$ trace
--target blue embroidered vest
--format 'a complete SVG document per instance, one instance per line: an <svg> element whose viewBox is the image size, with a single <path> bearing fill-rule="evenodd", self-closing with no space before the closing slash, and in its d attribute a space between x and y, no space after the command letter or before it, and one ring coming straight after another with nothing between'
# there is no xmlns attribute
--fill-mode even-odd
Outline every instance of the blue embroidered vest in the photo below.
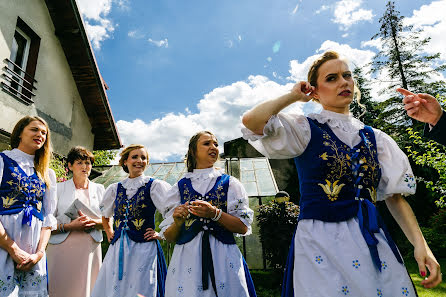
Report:
<svg viewBox="0 0 446 297"><path fill-rule="evenodd" d="M154 216L156 209L152 201L150 194L151 186L154 180L152 177L145 185L139 188L134 196L130 198L127 197L125 188L123 187L121 183L118 183L117 194L114 209L114 220L115 234L111 242L112 245L117 241L123 232L131 239L136 242L145 242L144 235L146 229L149 228L155 229L155 223Z"/></svg>
<svg viewBox="0 0 446 297"><path fill-rule="evenodd" d="M43 201L46 189L45 183L35 173L29 177L17 163L17 162L7 156L3 153L0 153L4 164L3 175L0 187L0 196L1 200L0 205L0 215L19 214L22 210L26 210L21 223L31 225L32 217L34 216L43 221Z"/></svg>
<svg viewBox="0 0 446 297"><path fill-rule="evenodd" d="M190 179L186 178L181 179L178 183L181 199L181 205L188 201L191 202L195 200L201 200L206 201L222 210L222 211L227 212L227 196L229 185L230 175L223 174L217 178L216 183L210 191L204 195L204 197L193 189ZM235 240L232 232L229 231L210 219L201 218L191 214L190 216L182 226L180 234L176 244L183 244L192 240L200 231L207 230L218 240L226 244L235 244Z"/></svg>
<svg viewBox="0 0 446 297"><path fill-rule="evenodd" d="M374 203L376 202L376 190L378 186L381 174L377 153L375 136L371 127L365 126L359 133L361 137L361 142L352 148L341 142L328 126L308 118L311 130L311 139L304 153L294 159L299 177L301 197L300 202L300 214L299 219L314 219L331 222L345 221L357 215L359 204L358 199L366 199Z"/></svg>
<svg viewBox="0 0 446 297"><path fill-rule="evenodd" d="M381 171L378 158L375 136L372 127L366 126L358 132L362 140L355 146L351 148L338 139L327 124L323 124L308 118L311 130L311 139L304 153L294 159L299 176L301 196L300 201L300 211L299 220L306 219L314 219L329 222L345 221L356 216L363 236L369 248L375 267L381 271L381 263L377 248L378 241L374 234L383 229L388 243L398 261L402 263L401 257L398 251L374 205L377 197L376 191L381 177Z"/></svg>

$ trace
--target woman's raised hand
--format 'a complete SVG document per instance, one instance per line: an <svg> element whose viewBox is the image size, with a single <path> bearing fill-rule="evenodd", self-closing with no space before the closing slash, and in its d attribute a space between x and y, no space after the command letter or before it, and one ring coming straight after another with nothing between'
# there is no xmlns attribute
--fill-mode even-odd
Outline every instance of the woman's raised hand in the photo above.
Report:
<svg viewBox="0 0 446 297"><path fill-rule="evenodd" d="M184 223L190 214L189 211L189 202L186 202L186 203L175 208L173 215L173 217L175 224L179 227Z"/></svg>
<svg viewBox="0 0 446 297"><path fill-rule="evenodd" d="M69 230L73 230L82 231L89 230L94 228L96 224L93 220L84 214L83 213L81 210L78 211L79 217L74 220L68 224L65 225L65 227L69 226Z"/></svg>
<svg viewBox="0 0 446 297"><path fill-rule="evenodd" d="M296 101L307 102L311 100L315 89L309 82L304 81L300 81L294 85L292 91L291 89L291 93L295 96L296 96Z"/></svg>
<svg viewBox="0 0 446 297"><path fill-rule="evenodd" d="M205 218L212 218L215 216L216 212L216 207L205 201L199 200L194 200L189 207L189 211L194 215Z"/></svg>

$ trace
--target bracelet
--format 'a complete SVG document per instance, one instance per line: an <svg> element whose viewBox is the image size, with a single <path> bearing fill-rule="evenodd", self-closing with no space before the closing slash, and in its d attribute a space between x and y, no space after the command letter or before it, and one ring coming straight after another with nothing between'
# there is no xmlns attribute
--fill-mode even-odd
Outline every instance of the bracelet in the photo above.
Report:
<svg viewBox="0 0 446 297"><path fill-rule="evenodd" d="M216 207L214 207L215 211L215 214L211 219L215 221L218 215L219 211L217 210L220 210Z"/></svg>
<svg viewBox="0 0 446 297"><path fill-rule="evenodd" d="M44 250L38 250L36 253L36 254L41 253L44 255Z"/></svg>
<svg viewBox="0 0 446 297"><path fill-rule="evenodd" d="M62 223L60 224L59 225L59 229L58 227L59 232L64 233L66 232L64 228L64 225L66 225Z"/></svg>
<svg viewBox="0 0 446 297"><path fill-rule="evenodd" d="M217 221L221 218L222 214L222 210L218 208L216 209L216 213L214 217L210 219L214 220L212 221Z"/></svg>

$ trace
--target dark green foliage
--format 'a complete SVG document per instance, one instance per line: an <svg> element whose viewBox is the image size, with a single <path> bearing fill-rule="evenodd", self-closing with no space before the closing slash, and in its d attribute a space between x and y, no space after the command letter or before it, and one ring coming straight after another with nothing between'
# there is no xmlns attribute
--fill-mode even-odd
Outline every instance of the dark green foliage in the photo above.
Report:
<svg viewBox="0 0 446 297"><path fill-rule="evenodd" d="M420 136L418 132L414 132L410 127L407 130L412 143L406 147L409 157L418 165L424 166L431 169L435 174L419 176L418 179L426 184L427 188L439 194L439 199L434 202L440 207L445 207L446 185L446 152L443 146L433 141L427 141Z"/></svg>
<svg viewBox="0 0 446 297"><path fill-rule="evenodd" d="M68 170L66 162L65 157L59 155L55 153L54 152L50 163L50 168L54 170L55 174L56 174L57 182L64 182L64 181L68 180Z"/></svg>
<svg viewBox="0 0 446 297"><path fill-rule="evenodd" d="M260 237L266 258L274 269L284 269L292 237L296 226L300 207L291 202L277 202L273 201L267 204L259 206L259 214L257 215L257 219L260 230Z"/></svg>
<svg viewBox="0 0 446 297"><path fill-rule="evenodd" d="M256 291L258 297L280 297L282 280L282 273L276 270L263 271L261 270L250 270L250 272Z"/></svg>

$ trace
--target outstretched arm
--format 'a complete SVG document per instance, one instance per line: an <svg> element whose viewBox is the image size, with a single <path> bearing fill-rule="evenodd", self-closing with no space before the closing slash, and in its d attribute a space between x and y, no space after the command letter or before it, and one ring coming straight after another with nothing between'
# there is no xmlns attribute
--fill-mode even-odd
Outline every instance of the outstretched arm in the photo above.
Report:
<svg viewBox="0 0 446 297"><path fill-rule="evenodd" d="M266 101L258 105L251 110L245 113L242 118L242 121L246 128L250 130L259 135L263 135L263 130L270 117L278 113L283 109L288 106L298 101L307 102L311 99L311 95L314 91L314 87L307 82L298 82L293 88L291 92L275 99Z"/></svg>
<svg viewBox="0 0 446 297"><path fill-rule="evenodd" d="M412 209L405 199L400 194L396 194L385 200L388 208L408 239L414 247L414 257L418 264L419 270L421 276L426 276L426 266L431 274L420 283L426 288L432 288L438 285L442 280L440 266L433 254L424 238Z"/></svg>

